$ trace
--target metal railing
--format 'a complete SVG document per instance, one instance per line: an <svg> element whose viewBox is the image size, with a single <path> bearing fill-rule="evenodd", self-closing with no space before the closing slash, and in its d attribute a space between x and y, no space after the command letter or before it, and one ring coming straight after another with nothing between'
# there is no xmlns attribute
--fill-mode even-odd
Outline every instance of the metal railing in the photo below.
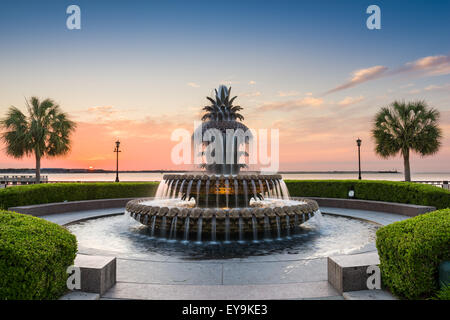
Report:
<svg viewBox="0 0 450 320"><path fill-rule="evenodd" d="M418 183L427 184L431 185L445 189L450 190L449 186L449 181L413 181L411 182Z"/></svg>
<svg viewBox="0 0 450 320"><path fill-rule="evenodd" d="M36 177L32 175L14 175L12 176L0 176L0 185L5 185L3 186L10 185L23 185L32 184L36 183ZM41 176L40 179L41 183L48 183L48 176Z"/></svg>

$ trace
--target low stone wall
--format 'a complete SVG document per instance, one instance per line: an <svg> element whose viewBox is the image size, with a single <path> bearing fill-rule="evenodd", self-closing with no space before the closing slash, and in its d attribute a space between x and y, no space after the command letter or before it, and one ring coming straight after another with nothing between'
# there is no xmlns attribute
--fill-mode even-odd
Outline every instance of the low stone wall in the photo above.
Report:
<svg viewBox="0 0 450 320"><path fill-rule="evenodd" d="M390 213L403 215L412 217L429 212L437 210L436 208L431 206L423 206L419 205L398 203L375 201L366 200L350 199L330 198L308 197L308 199L314 200L319 204L319 208L322 207L328 207L348 209L364 210ZM297 199L295 196L293 199Z"/></svg>
<svg viewBox="0 0 450 320"><path fill-rule="evenodd" d="M117 199L103 199L95 200L77 201L63 202L43 204L26 206L10 207L8 210L24 214L27 214L35 216L41 216L45 215L56 214L79 211L95 210L100 209L117 208L121 207L125 208L127 202L136 198L119 198Z"/></svg>
<svg viewBox="0 0 450 320"><path fill-rule="evenodd" d="M327 207L362 210L375 211L398 214L412 217L418 215L436 210L436 208L431 206L424 206L409 204L395 203L375 201L351 199L328 198L308 197L308 198L316 201L320 207ZM13 207L8 208L8 210L35 216L39 216L79 211L125 207L127 203L136 198L119 198L117 199L108 199L62 202L36 205ZM292 199L300 200L304 198L293 197Z"/></svg>

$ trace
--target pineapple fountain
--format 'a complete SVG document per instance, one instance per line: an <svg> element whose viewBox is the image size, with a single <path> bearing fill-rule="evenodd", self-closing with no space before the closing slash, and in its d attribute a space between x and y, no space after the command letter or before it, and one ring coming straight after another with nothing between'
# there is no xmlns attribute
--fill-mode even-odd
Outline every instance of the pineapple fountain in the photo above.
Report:
<svg viewBox="0 0 450 320"><path fill-rule="evenodd" d="M238 161L240 157L247 157L249 153L239 150L242 144L247 145L252 137L248 135L245 139L228 141L233 147L233 160L230 164L225 161L205 161L201 166L205 171L188 174L165 174L154 198L144 198L128 201L125 211L142 224L149 226L151 236L172 239L203 241L239 241L265 239L281 239L295 233L301 224L320 212L316 202L308 199L290 199L287 188L280 175L267 175L240 171L246 164ZM206 112L202 118L202 125L196 129L196 134L203 134L212 128L222 135L223 143L227 145L227 129L247 131L249 129L241 122L245 119L239 112L243 108L232 105L237 96L230 98L231 88L220 86L215 92L215 97L206 97L211 104L202 108ZM200 155L203 155L210 142L202 142Z"/></svg>

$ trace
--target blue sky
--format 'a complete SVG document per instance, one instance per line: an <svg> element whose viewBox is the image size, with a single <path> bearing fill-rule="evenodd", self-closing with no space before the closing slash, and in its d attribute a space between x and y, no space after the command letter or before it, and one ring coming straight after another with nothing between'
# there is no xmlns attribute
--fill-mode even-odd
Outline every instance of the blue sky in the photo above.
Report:
<svg viewBox="0 0 450 320"><path fill-rule="evenodd" d="M94 124L102 125L105 140L120 135L125 139L146 141L150 146L157 140L168 141L167 132L150 136L132 132L127 128L145 124L171 128L187 123L189 129L212 89L222 83L232 85L247 118L245 122L256 127L285 127L281 157L287 169L353 169L354 159L347 155L353 147L355 136L362 136L367 143L367 165L374 169L401 167L399 159L380 162L373 153L368 130L370 119L378 108L396 99L424 99L441 111L445 131L450 122L450 74L448 70L450 50L450 1L146 1L2 1L0 15L0 113L11 105L24 106L24 96L35 95L54 98L81 124L79 130ZM82 30L66 29L66 7L75 3L81 7ZM449 129L442 152L435 157L417 160L421 171L426 170L432 160L442 171L450 168L441 161L449 155L448 138ZM365 9L373 3L381 8L381 30L367 30ZM72 157L81 162L86 155L92 161L103 158L85 150L76 143ZM168 159L153 163L147 157L141 162L130 162L130 167L158 167ZM312 149L317 157L303 156L294 150ZM4 158L4 166L16 164L10 159ZM350 83L350 87L325 93ZM105 162L94 162L103 166L110 159L105 155ZM335 136L342 148L335 149ZM354 75L358 70L363 70L359 77Z"/></svg>

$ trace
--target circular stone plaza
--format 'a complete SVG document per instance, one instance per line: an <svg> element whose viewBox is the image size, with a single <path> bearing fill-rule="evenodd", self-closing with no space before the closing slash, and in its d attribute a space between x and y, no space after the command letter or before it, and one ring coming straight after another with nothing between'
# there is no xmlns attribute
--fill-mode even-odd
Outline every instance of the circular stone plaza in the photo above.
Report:
<svg viewBox="0 0 450 320"><path fill-rule="evenodd" d="M65 202L9 208L13 211L34 215L66 227L78 238L78 251L75 263L89 272L89 268L100 268L110 276L107 280L96 279L101 283L93 283L80 291L72 291L61 299L283 299L395 299L387 290L369 290L366 286L367 277L346 279L349 283L343 283L336 278L347 268L363 268L364 275L368 266L380 264L375 243L375 233L378 228L434 209L433 207L363 200L320 198L310 198L320 206L320 213L288 234L284 231L280 234L271 228L270 236L264 229L253 237L253 231L245 238L212 238L210 231L198 239L196 230L190 237L186 237L181 221L176 232L169 222L165 231L156 230L133 219L134 214L126 211L127 203L136 203L132 198Z"/></svg>

